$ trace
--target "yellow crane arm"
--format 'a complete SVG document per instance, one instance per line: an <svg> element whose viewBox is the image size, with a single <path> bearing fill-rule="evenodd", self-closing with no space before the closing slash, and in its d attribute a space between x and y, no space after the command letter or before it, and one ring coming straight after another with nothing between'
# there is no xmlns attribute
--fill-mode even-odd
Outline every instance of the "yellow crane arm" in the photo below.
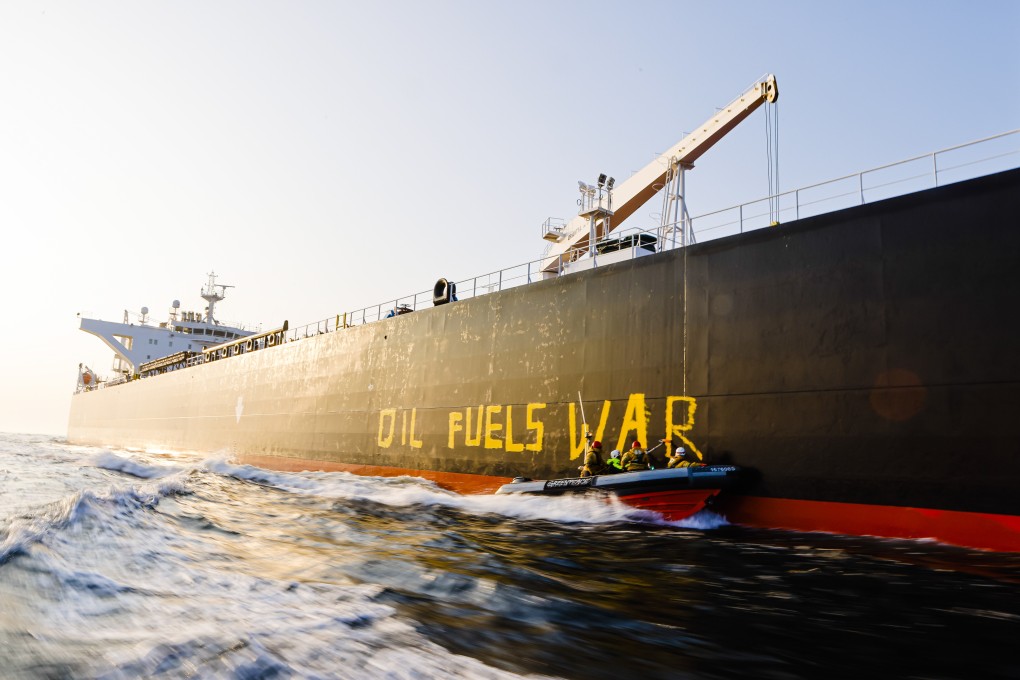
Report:
<svg viewBox="0 0 1020 680"><path fill-rule="evenodd" d="M669 167L678 165L690 166L729 132L765 102L774 103L778 97L778 88L775 76L770 74L755 82L750 88L717 112L710 119L625 181L617 185L612 195L612 206L613 216L610 222L609 230L617 228L660 190L664 185ZM570 251L586 243L589 236L587 217L577 216L568 222L562 230L565 237L551 246L543 263L543 270L553 272L557 271L558 261Z"/></svg>

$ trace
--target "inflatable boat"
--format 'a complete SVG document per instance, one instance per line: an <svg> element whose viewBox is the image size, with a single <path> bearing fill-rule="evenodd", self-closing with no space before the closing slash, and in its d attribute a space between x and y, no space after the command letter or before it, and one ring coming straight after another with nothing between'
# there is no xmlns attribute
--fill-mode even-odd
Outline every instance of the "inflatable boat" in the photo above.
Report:
<svg viewBox="0 0 1020 680"><path fill-rule="evenodd" d="M688 467L627 472L594 476L547 480L535 480L519 477L499 488L497 494L563 495L569 493L597 493L614 495L624 502L635 507L659 512L666 520L675 521L688 517L703 509L720 491L737 486L741 476L741 469L731 465L701 465Z"/></svg>

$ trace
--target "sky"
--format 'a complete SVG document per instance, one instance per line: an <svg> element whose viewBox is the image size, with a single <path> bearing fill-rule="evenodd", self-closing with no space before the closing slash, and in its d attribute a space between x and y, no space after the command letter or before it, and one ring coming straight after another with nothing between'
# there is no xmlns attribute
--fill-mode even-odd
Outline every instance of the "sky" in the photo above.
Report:
<svg viewBox="0 0 1020 680"><path fill-rule="evenodd" d="M601 171L622 179L651 161L767 72L779 81L779 189L793 189L1020 127L1020 1L747 2L522 0L511 3L460 1L68 1L0 2L0 233L5 241L1 346L6 384L0 395L0 431L64 435L79 361L108 374L113 352L78 328L78 313L113 321L148 305L155 320L164 320L174 298L186 309L202 309L199 289L211 270L233 288L218 308L219 319L276 328L285 318L294 326L429 289L439 277L459 280L537 259L544 249L539 227L546 218L574 215L578 180L592 182ZM765 121L761 109L701 158L687 180L687 202L694 215L764 197L769 192ZM633 220L651 225L659 202L653 199Z"/></svg>

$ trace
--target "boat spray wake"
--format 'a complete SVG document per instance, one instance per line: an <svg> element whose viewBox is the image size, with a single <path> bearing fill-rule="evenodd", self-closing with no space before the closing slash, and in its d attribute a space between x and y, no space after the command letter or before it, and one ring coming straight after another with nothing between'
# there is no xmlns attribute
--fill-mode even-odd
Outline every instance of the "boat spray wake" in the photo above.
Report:
<svg viewBox="0 0 1020 680"><path fill-rule="evenodd" d="M376 503L396 508L423 506L443 507L473 515L488 514L523 520L543 520L561 523L605 524L619 522L640 522L687 529L712 530L728 524L724 517L707 510L680 521L666 521L657 513L632 507L613 496L571 495L550 498L520 495L463 495L443 489L430 481L414 476L386 477L371 477L341 472L285 472L232 463L226 455L198 461L197 457L180 461L183 465L167 464L150 455L140 460L138 455L127 457L105 451L92 456L91 463L96 467L142 479L164 479L177 474L182 480L189 471L204 471L305 496Z"/></svg>
<svg viewBox="0 0 1020 680"><path fill-rule="evenodd" d="M708 512L677 522L666 522L655 512L637 509L622 502L614 496L570 495L549 498L521 495L462 495L442 489L432 482L416 477L369 477L342 472L308 472L294 473L273 471L247 465L235 465L222 458L206 460L202 466L211 472L272 487L293 493L356 501L367 501L400 508L416 506L440 506L475 515L492 514L522 520L544 520L561 523L604 524L618 522L646 522L691 529L711 530L727 524L724 517Z"/></svg>
<svg viewBox="0 0 1020 680"><path fill-rule="evenodd" d="M603 679L788 675L791 665L837 671L865 661L872 675L904 670L901 659L930 659L920 671L942 677L971 677L979 648L984 676L1007 677L1016 664L1011 649L1017 613L1016 559L966 554L923 543L891 547L873 540L735 528L711 534L677 530L625 508L587 498L460 497L417 478L360 478L344 474L280 473L198 456L69 448L50 442L21 442L0 436L0 603L0 675L6 678L65 677L198 677L508 678L537 673L577 678L580 657L585 676ZM817 622L813 646L787 636L791 615ZM896 638L875 652L875 623L896 629ZM712 529L718 518L705 513L690 520ZM751 648L735 654L734 640L751 641ZM846 597L847 592L881 593L881 598ZM684 667L694 657L704 664Z"/></svg>

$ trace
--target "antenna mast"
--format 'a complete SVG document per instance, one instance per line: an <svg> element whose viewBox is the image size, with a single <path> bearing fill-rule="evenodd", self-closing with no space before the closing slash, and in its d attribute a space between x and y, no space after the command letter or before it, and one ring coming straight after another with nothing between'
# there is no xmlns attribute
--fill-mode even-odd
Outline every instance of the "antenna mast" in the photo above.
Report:
<svg viewBox="0 0 1020 680"><path fill-rule="evenodd" d="M201 297L206 300L208 304L205 321L211 324L218 324L219 322L215 319L214 312L215 304L225 298L225 292L226 288L235 287L230 285L216 284L216 276L215 272L210 272L208 281L201 291Z"/></svg>

